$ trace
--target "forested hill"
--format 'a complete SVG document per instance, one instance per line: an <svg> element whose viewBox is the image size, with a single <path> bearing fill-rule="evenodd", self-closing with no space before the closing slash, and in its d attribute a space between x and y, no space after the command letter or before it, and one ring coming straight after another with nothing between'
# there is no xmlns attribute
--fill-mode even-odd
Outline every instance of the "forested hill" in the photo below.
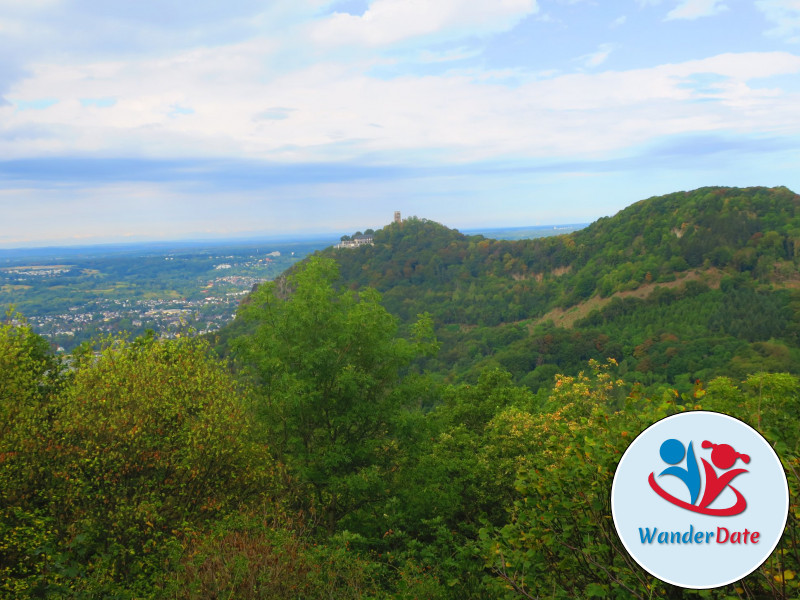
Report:
<svg viewBox="0 0 800 600"><path fill-rule="evenodd" d="M785 188L704 188L640 201L612 217L602 218L583 230L564 236L515 241L490 240L479 236L467 236L433 222L415 218L389 225L374 233L375 246L324 251L340 263L342 279L354 288L367 285L382 291L387 308L404 319L413 318L415 311L428 310L443 322L478 325L492 325L541 315L555 306L571 306L596 294L603 297L650 283L666 282L691 269L714 267L749 273L760 279L789 278L791 273L780 273L779 261L792 261L800 250L800 196Z"/></svg>
<svg viewBox="0 0 800 600"><path fill-rule="evenodd" d="M644 281L648 272L653 277L667 276L691 268L714 266L740 272L748 271L761 278L773 276L776 261L793 260L800 251L800 196L784 187L770 188L703 188L690 192L681 192L641 201L625 209L613 217L603 218L573 236L578 253L573 266L598 278L597 292L605 295L624 286L630 288Z"/></svg>
<svg viewBox="0 0 800 600"><path fill-rule="evenodd" d="M730 188L714 187L646 199L569 235L514 241L494 240L478 235L469 236L426 219L413 217L374 232L374 245L322 251L339 263L341 284L354 290L371 286L382 293L384 306L407 327L421 312L431 313L442 347L437 357L426 359L425 369L451 378L475 380L486 366L500 366L511 372L515 380L536 389L552 382L554 373L577 373L589 359L616 358L626 378L649 384L661 382L687 390L695 380L721 375L742 375L755 370L797 370L800 327L794 289L800 285L800 196L785 188ZM243 330L240 322L228 334Z"/></svg>

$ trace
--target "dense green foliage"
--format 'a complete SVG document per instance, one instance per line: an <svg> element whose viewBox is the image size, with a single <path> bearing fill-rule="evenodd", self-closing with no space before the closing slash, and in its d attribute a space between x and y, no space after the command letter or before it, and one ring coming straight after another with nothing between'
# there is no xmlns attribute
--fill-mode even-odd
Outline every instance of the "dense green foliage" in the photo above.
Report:
<svg viewBox="0 0 800 600"><path fill-rule="evenodd" d="M435 319L444 323L491 325L539 315L554 307L574 304L597 293L604 297L649 283L672 281L677 273L704 267L728 268L763 279L792 277L793 270L780 262L793 261L800 253L800 197L785 188L707 188L644 200L569 235L517 241L493 240L478 236L466 236L425 219L411 218L374 232L374 245L351 250L326 250L340 262L343 279L350 285L369 285L383 292L389 311L402 317L415 313L419 304L436 307Z"/></svg>
<svg viewBox="0 0 800 600"><path fill-rule="evenodd" d="M3 434L0 438L0 534L2 590L9 598L27 593L87 597L140 594L151 585L175 543L192 531L275 488L272 462L264 446L251 436L252 421L239 388L221 364L209 358L204 345L192 340L162 343L143 338L131 345L115 340L97 354L78 356L70 370L59 370L59 364L41 353L40 340L23 324L6 323L0 329L0 353L4 382L2 398Z"/></svg>
<svg viewBox="0 0 800 600"><path fill-rule="evenodd" d="M607 598L700 597L723 598L795 598L800 590L795 579L798 566L797 539L798 525L796 504L790 507L788 525L778 548L758 570L739 582L716 590L698 591L677 589L647 575L632 562L615 533L610 516L610 487L618 460L634 436L653 422L678 411L700 409L720 411L740 418L764 434L779 452L787 472L791 499L796 499L800 484L797 474L798 448L796 420L800 406L797 397L799 378L784 374L761 374L749 377L739 385L729 378L712 379L706 390L698 386L690 397L677 398L668 392L659 400L629 392L621 410L613 410L614 399L623 382L602 369L595 369L595 376L559 377L548 401L555 408L539 415L519 415L509 431L525 439L530 462L518 471L513 502L509 504L506 524L486 527L479 533L486 565L498 575L495 597Z"/></svg>
<svg viewBox="0 0 800 600"><path fill-rule="evenodd" d="M576 374L589 359L617 358L625 380L668 384L686 392L695 379L730 373L741 375L760 369L797 372L797 287L800 258L800 197L785 188L707 188L644 200L570 235L511 242L466 235L416 217L374 232L374 246L324 251L341 265L342 283L352 287L370 285L382 292L386 308L407 324L422 310L431 313L443 352L423 362L424 368L457 380L475 381L483 367L500 366L512 372L516 381L536 389L551 382L555 372ZM562 324L557 318L564 312L577 315Z"/></svg>
<svg viewBox="0 0 800 600"><path fill-rule="evenodd" d="M796 598L800 593L800 513L794 500L783 540L768 561L749 577L724 588L697 592L666 585L641 570L624 551L610 521L610 488L616 463L633 438L656 419L684 410L716 410L741 418L762 433L783 459L793 500L800 494L800 379L797 375L798 304L792 286L795 195L781 190L704 190L647 201L572 236L521 242L493 242L413 219L375 231L375 245L312 257L279 280L260 286L240 307L236 327L227 331L232 364L217 360L204 340L105 339L61 362L16 314L0 325L0 598L379 598L414 599L552 598ZM716 248L730 247L730 261L691 263L692 231L713 235ZM569 328L533 318L577 298L596 302ZM669 267L647 265L658 251L683 259ZM647 269L631 295L627 264ZM619 278L605 302L597 282L608 276ZM718 236L709 215L715 211L729 221ZM653 280L675 278L672 287L647 287L647 272ZM610 236L628 241L609 251L598 241ZM508 318L515 293L525 318ZM752 270L734 257L755 254ZM581 278L594 269L603 274L586 284ZM775 232L784 245L761 243ZM407 262L413 253L425 258L415 265ZM757 268L766 255L774 268ZM626 263L610 261L620 251Z"/></svg>
<svg viewBox="0 0 800 600"><path fill-rule="evenodd" d="M396 337L396 320L381 306L379 293L367 288L356 294L349 291L337 292L333 285L337 272L335 262L312 257L305 267L288 279L292 292L289 296L274 282L261 286L240 309L240 317L256 324L256 332L239 340L242 359L257 383L263 420L272 424L268 432L271 445L297 476L304 493L324 515L331 531L340 519L353 513L360 503L380 495L386 470L392 463L393 442L390 433L391 424L406 402L399 377L400 371L428 341L429 320L423 316L417 325L414 344Z"/></svg>

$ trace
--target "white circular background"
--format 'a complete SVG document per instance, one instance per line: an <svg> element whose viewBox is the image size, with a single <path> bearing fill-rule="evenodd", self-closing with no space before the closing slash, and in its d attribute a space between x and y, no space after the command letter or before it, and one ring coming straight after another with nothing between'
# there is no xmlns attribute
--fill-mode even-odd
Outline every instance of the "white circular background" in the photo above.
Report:
<svg viewBox="0 0 800 600"><path fill-rule="evenodd" d="M743 578L761 565L776 547L785 528L789 504L788 486L780 460L765 439L748 425L730 416L706 411L693 411L670 416L652 425L638 436L624 453L615 473L611 497L613 519L619 536L629 554L648 572L667 583L687 588L704 589L723 586ZM668 466L660 456L660 445L667 439L677 439L687 447L691 441L703 481L705 473L701 457L710 462L711 449L702 449L704 439L716 444L730 444L737 452L749 455L751 460L747 465L738 459L732 469L743 468L749 471L734 478L730 484L741 492L747 501L747 508L739 515L723 517L698 514L672 504L655 493L648 483L649 473L654 473L657 483L676 498L689 502L687 487L675 476L657 477ZM642 543L639 529L686 533L692 527L695 532L713 531L715 535L708 543L674 544ZM746 544L716 543L717 527L724 527L731 531L758 531L760 536L757 544ZM734 492L726 489L708 508L725 508L735 504ZM685 467L685 460L676 466Z"/></svg>

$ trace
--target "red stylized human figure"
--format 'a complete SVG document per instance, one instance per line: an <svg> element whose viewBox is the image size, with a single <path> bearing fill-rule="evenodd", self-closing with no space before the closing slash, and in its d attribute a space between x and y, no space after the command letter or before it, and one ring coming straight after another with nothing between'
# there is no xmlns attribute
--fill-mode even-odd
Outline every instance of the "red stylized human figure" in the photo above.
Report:
<svg viewBox="0 0 800 600"><path fill-rule="evenodd" d="M741 468L725 472L718 476L715 470L705 459L701 458L705 472L705 491L699 506L704 508L710 505L730 483L736 476L749 471ZM714 444L707 440L702 442L702 449L713 448L711 458L713 465L722 470L731 468L739 458L747 465L750 461L750 457L746 454L736 452L733 447L727 444ZM740 512L746 505L745 500L737 489L731 486L731 490L736 494L737 500L735 507L742 505Z"/></svg>

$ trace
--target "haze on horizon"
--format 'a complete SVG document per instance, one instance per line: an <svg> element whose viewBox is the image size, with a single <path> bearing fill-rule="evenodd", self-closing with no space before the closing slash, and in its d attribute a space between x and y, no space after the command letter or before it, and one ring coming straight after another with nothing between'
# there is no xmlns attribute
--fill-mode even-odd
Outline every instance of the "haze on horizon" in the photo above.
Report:
<svg viewBox="0 0 800 600"><path fill-rule="evenodd" d="M395 209L463 229L590 222L646 197L711 185L800 187L800 4L795 0L624 0L600 3L587 0L441 0L421 2L402 0L280 0L266 3L247 0L181 2L172 0L109 3L96 0L0 0L0 247L345 232L388 224Z"/></svg>

